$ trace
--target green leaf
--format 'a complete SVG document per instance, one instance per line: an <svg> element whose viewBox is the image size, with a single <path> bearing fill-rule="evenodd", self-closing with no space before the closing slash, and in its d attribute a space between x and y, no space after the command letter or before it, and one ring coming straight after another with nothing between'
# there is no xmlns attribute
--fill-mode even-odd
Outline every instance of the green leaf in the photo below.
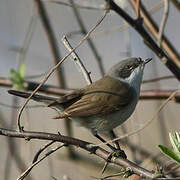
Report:
<svg viewBox="0 0 180 180"><path fill-rule="evenodd" d="M24 79L25 75L25 70L26 70L24 61L22 61L20 67L18 71L20 76L22 76L20 77Z"/></svg>
<svg viewBox="0 0 180 180"><path fill-rule="evenodd" d="M9 80L13 83L13 88L16 89L20 89L18 90L25 89L24 84L25 70L25 66L24 62L21 62L21 64L19 70L17 71L13 69L10 69L11 78L10 76Z"/></svg>
<svg viewBox="0 0 180 180"><path fill-rule="evenodd" d="M172 145L175 152L180 152L180 146L179 137L179 133L175 132L177 133L169 133L169 136L171 144Z"/></svg>
<svg viewBox="0 0 180 180"><path fill-rule="evenodd" d="M158 146L161 150L163 153L176 162L180 164L180 156L172 151L172 150L162 145L158 145Z"/></svg>

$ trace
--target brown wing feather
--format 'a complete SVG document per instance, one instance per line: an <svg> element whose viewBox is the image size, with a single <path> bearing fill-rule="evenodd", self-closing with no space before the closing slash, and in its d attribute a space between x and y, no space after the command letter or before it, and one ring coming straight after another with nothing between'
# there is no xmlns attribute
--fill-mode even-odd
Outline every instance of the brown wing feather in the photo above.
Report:
<svg viewBox="0 0 180 180"><path fill-rule="evenodd" d="M55 118L76 117L86 117L94 115L98 115L98 116L107 114L118 110L123 106L125 106L129 104L130 100L132 97L132 89L126 84L108 76L105 76L104 78L97 81L81 90L79 91L82 93L75 93L76 95L66 100L66 98L62 101L63 100L55 102L61 104L62 104L74 100L73 104L72 102L58 117ZM78 98L79 99L74 99L74 98ZM107 81L108 79L108 83L107 85Z"/></svg>

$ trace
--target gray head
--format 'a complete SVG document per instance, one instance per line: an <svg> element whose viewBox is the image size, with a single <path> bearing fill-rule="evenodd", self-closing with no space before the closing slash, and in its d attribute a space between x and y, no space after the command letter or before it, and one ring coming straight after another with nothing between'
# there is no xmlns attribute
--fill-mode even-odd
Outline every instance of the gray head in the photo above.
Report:
<svg viewBox="0 0 180 180"><path fill-rule="evenodd" d="M134 57L130 58L129 58L121 61L115 65L108 71L107 75L109 75L113 77L124 79L129 79L132 75L138 73L136 72L141 72L143 73L144 68L147 63L153 59L151 58L149 58L145 60L140 59L142 58L137 58Z"/></svg>
<svg viewBox="0 0 180 180"><path fill-rule="evenodd" d="M107 74L108 75L112 77L128 83L132 86L138 86L140 85L142 80L143 72L145 65L146 64L152 60L152 58L149 58L145 60L140 59L142 58L137 58L133 57L121 61L112 67Z"/></svg>

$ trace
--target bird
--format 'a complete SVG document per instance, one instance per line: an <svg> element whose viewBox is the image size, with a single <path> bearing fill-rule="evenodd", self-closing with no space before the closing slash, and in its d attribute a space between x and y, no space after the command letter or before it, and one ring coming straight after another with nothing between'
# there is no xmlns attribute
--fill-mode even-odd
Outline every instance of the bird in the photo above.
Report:
<svg viewBox="0 0 180 180"><path fill-rule="evenodd" d="M98 134L109 134L113 140L115 136L113 129L122 124L129 118L134 111L138 101L140 94L140 89L142 81L144 69L146 64L152 60L152 58L150 58L143 60L139 57L133 57L122 60L110 68L110 69L105 75L105 76L89 85L88 85L83 88L75 90L73 92L60 97L61 98L56 98L43 95L33 95L32 99L36 101L45 103L49 107L58 109L59 113L54 119L58 119L69 118L76 122L80 125L90 130L94 136L101 140L103 142L107 142ZM14 90L9 90L8 93L25 98L28 98L32 93ZM117 149L121 151L124 158L127 157L118 144L119 143L115 142ZM108 145L112 150L113 148L109 143Z"/></svg>

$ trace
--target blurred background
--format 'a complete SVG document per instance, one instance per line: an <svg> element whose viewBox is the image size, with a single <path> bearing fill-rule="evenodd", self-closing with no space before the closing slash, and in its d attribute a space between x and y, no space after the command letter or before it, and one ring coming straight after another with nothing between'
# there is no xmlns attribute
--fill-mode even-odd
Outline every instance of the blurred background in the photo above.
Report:
<svg viewBox="0 0 180 180"><path fill-rule="evenodd" d="M57 53L58 58L52 54L52 47L45 28L39 15L37 0L0 0L0 76L2 80L11 76L10 69L18 70L21 61L24 61L26 70L26 80L40 83L49 70L68 52L62 42L63 35L67 35L68 39L73 47L81 40L84 35L85 31L89 31L97 22L104 13L103 9L104 0L97 0L51 1L46 0L42 1L55 37ZM125 21L118 15L110 11L102 22L92 34L90 43L94 47L90 47L88 41L84 42L76 51L80 58L91 75L93 81L98 80L113 65L123 59L130 57L153 58L153 61L147 65L144 74L144 80L173 75L163 64L151 49L145 45L141 36L131 27L127 26ZM158 115L157 117L149 126L139 133L123 141L123 147L129 159L138 163L142 166L152 170L164 157L158 148L159 144L170 146L168 135L169 132L179 131L180 123L179 119L180 113L178 103L171 101ZM104 162L79 148L74 149L75 158L72 158L67 148L63 148L46 159L33 169L27 179L52 179L52 177L59 179L63 179L67 178L74 180L92 179L92 175L97 177L101 176L101 170ZM26 141L23 139L14 139L1 136L0 139L1 145L0 152L0 179L4 179L8 180L15 179L29 166L36 152L48 142L37 140ZM52 117L56 115L55 111L46 107L35 107L33 108L28 108L22 113L21 122L26 130L39 131L55 133L59 132L64 135L68 135L66 123L62 120L53 120ZM115 129L116 134L119 136L132 131L141 127L152 118L154 113L165 100L140 100L134 113L124 125ZM61 65L61 72L63 76L59 79L57 71L49 78L46 84L64 88L76 89L84 87L86 83L82 74L78 69L70 57ZM13 97L6 92L12 87L6 87L3 80L0 84L0 126L13 129L17 129L16 122L16 118L18 110L12 106L21 106L24 100ZM168 17L164 32L165 36L178 52L180 52L180 43L179 32L180 28L179 19L179 11L170 0ZM164 10L164 0L142 0L143 4L156 24L160 26ZM178 88L179 84L175 77L170 79L142 84L142 90L174 90ZM91 134L88 130L77 126L72 121L71 128L73 136L89 142L100 143ZM136 14L130 2L126 0L115 1L129 14L136 19ZM73 8L67 5L73 2L84 7L94 7L92 8ZM110 167L105 174L111 174L117 171L114 167ZM77 13L85 28L83 33L77 18ZM137 149L141 149L147 153L146 156L139 153ZM35 106L39 104L31 101L30 101L29 104ZM157 157L156 161L152 161L152 157ZM98 59L102 63L99 67Z"/></svg>

